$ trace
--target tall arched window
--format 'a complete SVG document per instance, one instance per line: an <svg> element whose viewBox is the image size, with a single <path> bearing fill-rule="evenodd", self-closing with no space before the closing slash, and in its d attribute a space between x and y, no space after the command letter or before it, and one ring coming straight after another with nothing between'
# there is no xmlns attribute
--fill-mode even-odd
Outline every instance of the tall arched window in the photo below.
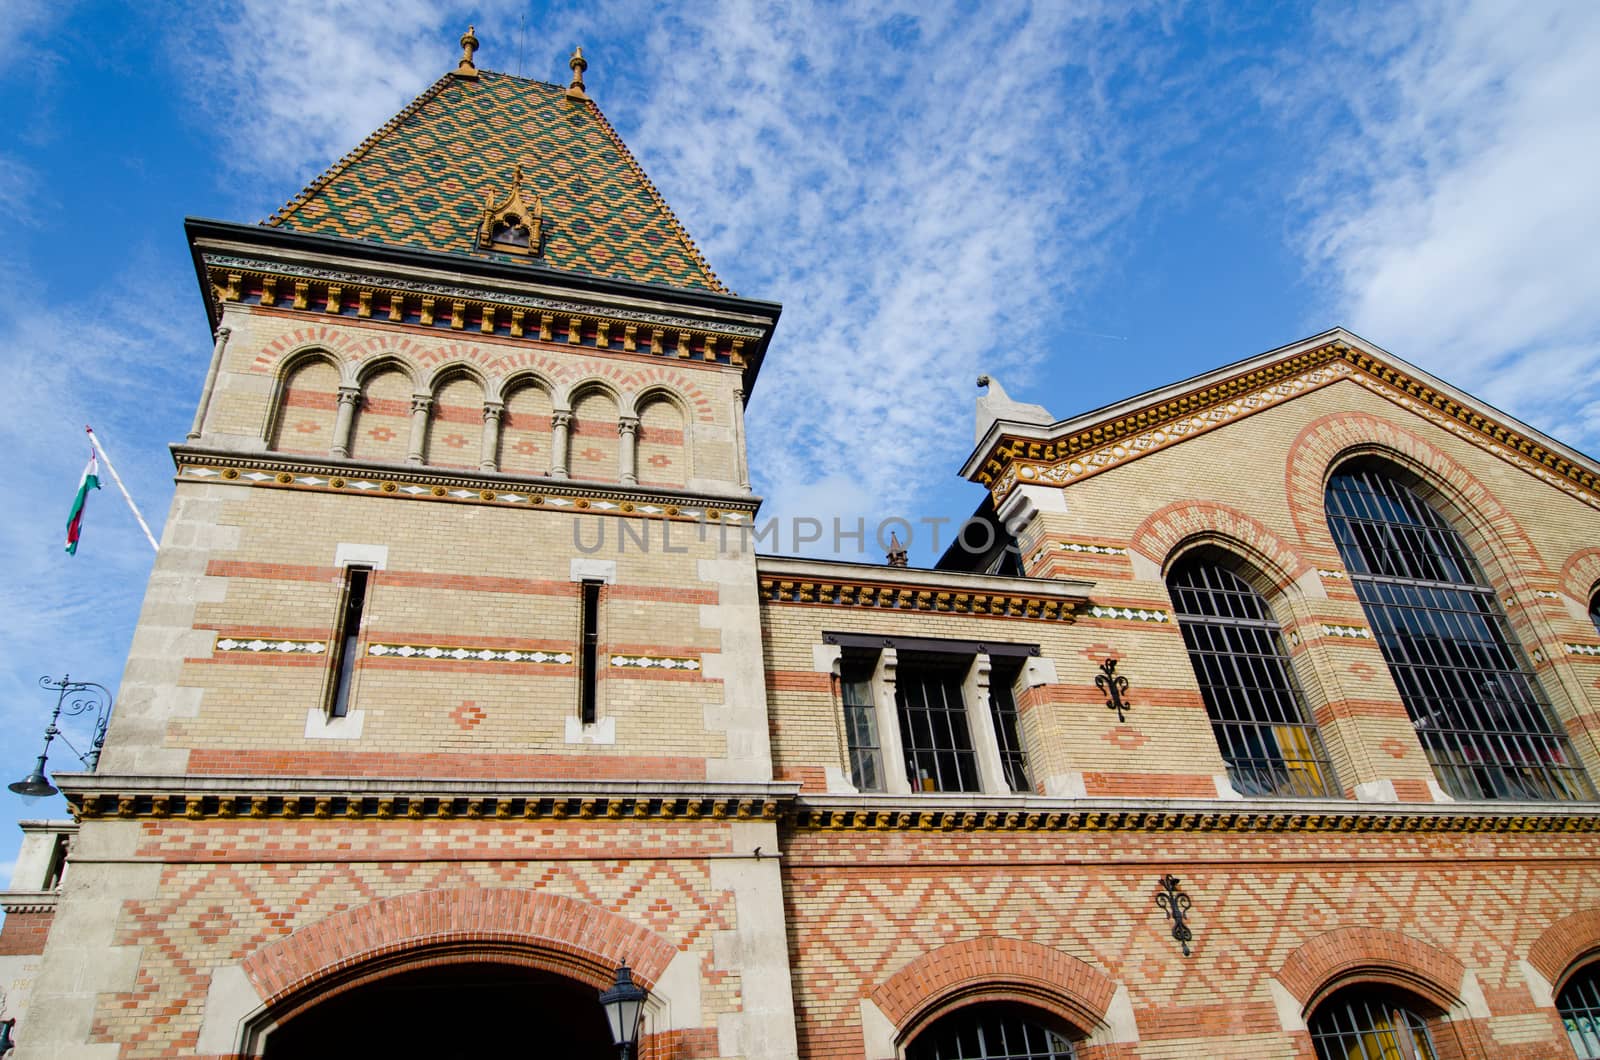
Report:
<svg viewBox="0 0 1600 1060"><path fill-rule="evenodd" d="M1182 558L1169 573L1167 582L1190 658L1232 786L1245 795L1318 797L1337 796L1339 790L1316 728L1309 720L1282 641L1281 631L1262 596L1213 553L1201 551Z"/></svg>
<svg viewBox="0 0 1600 1060"><path fill-rule="evenodd" d="M1325 498L1329 527L1439 784L1454 798L1559 800L1590 799L1595 795L1515 644L1500 605L1458 533L1430 505L1376 461L1360 460L1343 465L1329 480Z"/></svg>
<svg viewBox="0 0 1600 1060"><path fill-rule="evenodd" d="M1320 1004L1307 1022L1318 1060L1438 1060L1425 1019L1414 1010L1412 1000L1404 993L1359 984L1338 990Z"/></svg>
<svg viewBox="0 0 1600 1060"><path fill-rule="evenodd" d="M1557 1007L1574 1051L1579 1060L1600 1060L1600 964L1592 964L1575 974L1563 988L1556 1000Z"/></svg>
<svg viewBox="0 0 1600 1060"><path fill-rule="evenodd" d="M984 1003L965 1006L938 1019L916 1037L906 1049L907 1060L1075 1060L1077 1055L1072 1041L1060 1030L1053 1028L1041 1013L1024 1006L1004 1003Z"/></svg>
<svg viewBox="0 0 1600 1060"><path fill-rule="evenodd" d="M1600 592L1596 592L1591 598L1589 608L1589 616L1597 631L1600 632Z"/></svg>

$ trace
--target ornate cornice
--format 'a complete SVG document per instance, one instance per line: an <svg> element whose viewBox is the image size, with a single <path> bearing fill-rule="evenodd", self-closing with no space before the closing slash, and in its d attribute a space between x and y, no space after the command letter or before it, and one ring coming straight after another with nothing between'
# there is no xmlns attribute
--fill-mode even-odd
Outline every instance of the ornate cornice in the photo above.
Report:
<svg viewBox="0 0 1600 1060"><path fill-rule="evenodd" d="M555 341L555 331L592 330L620 352L639 352L643 344L650 354L744 367L746 350L764 340L768 329L704 316L649 311L586 300L516 292L484 284L473 285L409 279L378 272L205 251L200 254L216 311L228 303L261 306L323 318L328 316L385 321L443 331L471 331L478 334Z"/></svg>
<svg viewBox="0 0 1600 1060"><path fill-rule="evenodd" d="M799 789L797 784L672 781L589 782L581 786L560 782L449 781L367 778L152 777L78 774L57 777L76 819L298 820L414 819L747 820L774 820Z"/></svg>
<svg viewBox="0 0 1600 1060"><path fill-rule="evenodd" d="M841 579L833 580L761 576L759 583L761 598L770 603L890 611L906 611L1036 619L1071 622L1083 600L1026 591L966 591L942 585L923 585L896 580Z"/></svg>
<svg viewBox="0 0 1600 1060"><path fill-rule="evenodd" d="M279 455L230 453L177 445L172 449L179 482L212 482L263 488L340 493L437 502L562 511L748 527L760 504L760 498L607 486L549 478L490 473L457 473L421 465L373 465L333 459L284 458Z"/></svg>
<svg viewBox="0 0 1600 1060"><path fill-rule="evenodd" d="M1348 378L1595 507L1600 508L1600 475L1594 470L1425 379L1344 341L1336 341L1154 403L1142 409L1046 441L1002 432L976 466L975 478L1003 499L1019 482L1063 486L1247 416L1298 395Z"/></svg>
<svg viewBox="0 0 1600 1060"><path fill-rule="evenodd" d="M835 802L805 797L787 809L784 823L801 830L994 831L1253 833L1298 832L1390 833L1424 832L1553 833L1600 831L1600 806L1551 804L1471 805L1434 806L1422 804L1375 806L1354 803L1283 806L1241 804L1234 800L1212 804L1199 803L1146 805L1105 802L1086 803L1061 800L1010 799L981 805L953 800L931 805L914 798L881 803L855 800Z"/></svg>
<svg viewBox="0 0 1600 1060"><path fill-rule="evenodd" d="M0 891L0 910L7 914L51 913L56 910L59 898L59 892L54 890L46 891L14 891Z"/></svg>

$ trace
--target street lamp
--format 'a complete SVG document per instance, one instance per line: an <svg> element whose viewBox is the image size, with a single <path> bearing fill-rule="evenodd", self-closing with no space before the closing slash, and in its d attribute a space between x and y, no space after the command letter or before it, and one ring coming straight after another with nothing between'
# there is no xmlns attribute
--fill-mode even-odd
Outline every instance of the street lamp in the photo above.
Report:
<svg viewBox="0 0 1600 1060"><path fill-rule="evenodd" d="M57 702L44 732L44 746L33 770L27 777L8 785L9 790L30 799L55 795L58 791L45 774L50 744L59 736L86 768L92 770L96 767L105 738L113 696L104 686L94 682L72 681L67 674L59 681L53 681L47 676L39 678L40 687L58 692ZM92 738L87 752L79 752L57 724L64 713L67 717L81 716L94 711L95 720Z"/></svg>
<svg viewBox="0 0 1600 1060"><path fill-rule="evenodd" d="M621 1060L627 1060L634 1055L644 1003L648 997L648 992L633 982L630 970L625 961L616 971L615 981L611 988L600 993L599 1000L605 1011L613 1038L618 1047Z"/></svg>

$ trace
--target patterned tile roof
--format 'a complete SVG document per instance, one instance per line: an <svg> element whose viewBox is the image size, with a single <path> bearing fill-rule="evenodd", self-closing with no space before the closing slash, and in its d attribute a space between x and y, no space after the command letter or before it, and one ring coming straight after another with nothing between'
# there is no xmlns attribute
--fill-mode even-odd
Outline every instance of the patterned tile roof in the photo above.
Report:
<svg viewBox="0 0 1600 1060"><path fill-rule="evenodd" d="M511 188L515 166L522 165L524 190L536 192L542 202L544 242L535 266L672 286L727 292L630 152L593 101L568 99L562 87L482 70L476 79L446 75L263 223L301 231L526 263L530 259L478 250L477 237L488 197L501 201Z"/></svg>

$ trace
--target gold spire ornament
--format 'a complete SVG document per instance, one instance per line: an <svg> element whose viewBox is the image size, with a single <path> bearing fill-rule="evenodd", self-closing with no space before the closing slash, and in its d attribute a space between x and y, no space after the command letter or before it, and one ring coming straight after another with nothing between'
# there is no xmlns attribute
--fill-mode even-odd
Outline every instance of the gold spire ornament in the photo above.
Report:
<svg viewBox="0 0 1600 1060"><path fill-rule="evenodd" d="M479 40L475 35L475 27L470 24L468 30L461 37L458 42L462 48L463 52L454 73L459 77L476 79L479 75L473 60L474 54L480 44Z"/></svg>
<svg viewBox="0 0 1600 1060"><path fill-rule="evenodd" d="M584 82L584 72L588 69L588 64L583 55L581 46L575 48L574 52L569 61L569 66L573 72L572 80L565 94L567 98L577 100L588 100Z"/></svg>

